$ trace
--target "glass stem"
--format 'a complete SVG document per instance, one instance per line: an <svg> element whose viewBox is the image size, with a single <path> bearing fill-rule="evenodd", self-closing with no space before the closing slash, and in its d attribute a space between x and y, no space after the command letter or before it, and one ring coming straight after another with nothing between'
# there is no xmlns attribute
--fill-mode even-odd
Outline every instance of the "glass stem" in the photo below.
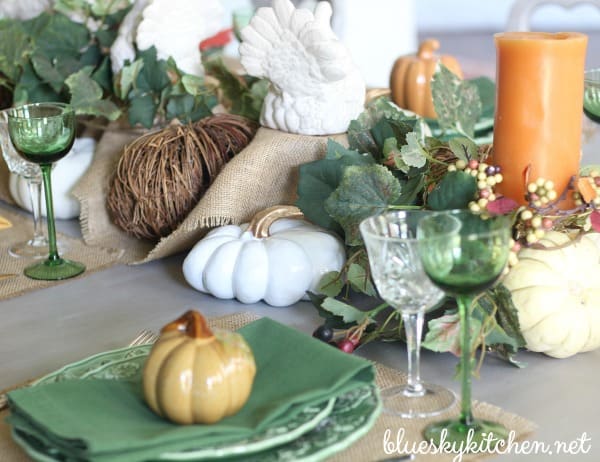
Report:
<svg viewBox="0 0 600 462"><path fill-rule="evenodd" d="M461 358L461 401L460 422L466 425L471 425L474 421L471 409L471 384L472 372L470 326L470 309L473 299L469 296L463 295L457 297L457 301L459 310L460 336Z"/></svg>
<svg viewBox="0 0 600 462"><path fill-rule="evenodd" d="M51 184L51 172L52 164L41 164L40 166L42 173L45 194L48 236L49 255L48 260L51 261L55 261L60 260L57 249L56 242L56 237L53 207L53 202Z"/></svg>
<svg viewBox="0 0 600 462"><path fill-rule="evenodd" d="M408 360L408 380L405 393L411 396L422 396L425 391L420 378L420 350L424 315L423 312L403 312L402 317L405 328L407 346Z"/></svg>
<svg viewBox="0 0 600 462"><path fill-rule="evenodd" d="M41 209L41 203L42 197L41 193L42 183L40 179L36 178L26 178L31 204L31 208L33 216L33 236L31 240L31 245L36 246L42 246L46 244L46 241L43 229Z"/></svg>

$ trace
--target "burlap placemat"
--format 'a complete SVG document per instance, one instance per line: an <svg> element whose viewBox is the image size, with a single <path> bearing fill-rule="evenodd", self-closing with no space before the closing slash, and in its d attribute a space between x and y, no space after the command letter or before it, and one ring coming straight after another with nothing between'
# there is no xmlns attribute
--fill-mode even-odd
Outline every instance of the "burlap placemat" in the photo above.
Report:
<svg viewBox="0 0 600 462"><path fill-rule="evenodd" d="M346 145L346 135L322 136L310 136L294 135L261 127L252 142L226 165L194 209L175 231L155 244L130 237L113 224L105 205L110 184L116 165L124 147L135 139L139 134L109 130L102 137L97 147L92 166L72 191L82 204L80 220L84 239L88 244L122 248L126 251L124 258L130 263L138 264L157 259L191 248L210 228L227 224L238 224L248 221L256 212L274 205L294 203L298 174L298 166L324 157L327 141L331 138Z"/></svg>
<svg viewBox="0 0 600 462"><path fill-rule="evenodd" d="M23 275L24 268L33 262L29 259L15 258L9 255L8 250L13 244L27 239L32 233L32 219L30 215L16 212L0 204L0 214L12 222L12 227L0 231L0 274L16 274L16 276L5 279L0 279L0 300L17 296L29 291L47 287L66 281L39 281L31 279ZM81 240L58 233L59 239L66 244L67 250L63 256L85 264L86 270L81 277L92 272L106 268L121 262L122 250L113 248L88 246Z"/></svg>
<svg viewBox="0 0 600 462"><path fill-rule="evenodd" d="M403 419L382 413L369 433L347 449L330 458L331 462L373 462L390 457L393 454L385 454L383 447L384 435L387 429L391 431L392 439L396 439L396 434L399 430L404 429L404 441L408 443L410 448L411 441L418 442L422 440L421 434L423 429L428 423L446 418L458 414L458 403L454 408L442 415L429 419ZM509 429L515 432L517 441L529 438L536 428L535 424L522 417L505 411L495 406L481 402L474 402L473 409L476 417L497 421L503 424ZM4 421L8 411L3 411L0 415L0 461L25 462L30 460L12 440L9 427ZM258 318L254 313L238 313L231 315L210 319L209 324L213 327L219 327L232 330L237 329ZM376 363L377 377L377 385L381 388L402 384L406 382L406 375ZM418 461L431 461L440 462L451 461L455 456L451 454L438 455L424 454L418 454ZM482 459L483 455L465 455L462 460L471 461Z"/></svg>

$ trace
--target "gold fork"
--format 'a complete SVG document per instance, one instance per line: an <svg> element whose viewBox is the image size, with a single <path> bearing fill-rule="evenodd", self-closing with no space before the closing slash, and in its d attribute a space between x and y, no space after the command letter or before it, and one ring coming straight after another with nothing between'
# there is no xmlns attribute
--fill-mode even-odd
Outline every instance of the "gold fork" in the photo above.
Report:
<svg viewBox="0 0 600 462"><path fill-rule="evenodd" d="M152 331L148 330L143 330L138 333L138 335L126 346L130 347L147 344L154 343L158 338L158 334ZM34 378L22 383L3 389L0 393L0 411L4 410L8 406L7 393L17 389L26 387L30 385L40 377Z"/></svg>

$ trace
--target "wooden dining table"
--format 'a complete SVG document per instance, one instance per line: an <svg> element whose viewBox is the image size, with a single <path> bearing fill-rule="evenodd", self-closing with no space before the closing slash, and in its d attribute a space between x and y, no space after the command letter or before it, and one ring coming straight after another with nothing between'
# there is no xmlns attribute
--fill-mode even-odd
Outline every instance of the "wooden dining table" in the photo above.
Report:
<svg viewBox="0 0 600 462"><path fill-rule="evenodd" d="M198 309L208 316L218 316L241 312L250 312L260 316L266 316L310 334L322 321L314 307L306 300L287 307L274 308L263 303L245 305L233 300L221 300L198 292L188 285L182 275L184 253L137 266L119 265L0 302L0 389L24 382L55 370L66 364L99 352L125 346L143 329L157 330L190 308ZM600 461L600 349L565 359L554 359L541 354L523 351L516 358L527 365L520 369L492 355L486 357L478 378L473 381L473 399L491 403L534 422L539 426L530 439L546 443L585 441L588 452L566 459L564 455L532 454L512 454L499 456L498 460L520 462L577 460L582 461ZM424 350L422 354L421 376L426 380L459 391L459 383L454 377L457 358L447 353L436 353ZM360 348L354 353L393 368L406 371L406 346L399 342L388 343L374 342ZM583 163L600 163L600 128L588 127L592 135L584 149ZM80 233L77 220L58 222L59 231L76 236ZM482 54L494 52L487 44ZM452 52L451 38L447 38L448 47Z"/></svg>
<svg viewBox="0 0 600 462"><path fill-rule="evenodd" d="M138 266L117 266L0 302L0 389L44 375L65 365L96 353L125 346L144 328L155 331L190 308L198 309L208 316L219 316L241 312L246 312L269 317L309 334L323 322L310 302L299 302L292 306L275 308L262 303L245 305L232 300L220 300L196 291L185 282L181 270L184 253ZM571 442L583 436L589 438L589 454L579 454L575 460L600 460L600 420L598 416L598 391L600 384L600 349L565 359L554 359L541 354L524 351L518 354L518 360L526 364L526 368L517 368L489 354L473 386L474 399L488 402L533 421L539 427L530 439L552 444L556 441ZM459 393L459 383L453 379L458 359L450 354L433 353L424 349L422 356L422 378L450 388ZM406 345L398 342L390 343L372 342L353 353L394 368L406 371ZM550 461L547 454L511 455L498 456L502 461ZM77 222L58 223L63 232L78 233Z"/></svg>

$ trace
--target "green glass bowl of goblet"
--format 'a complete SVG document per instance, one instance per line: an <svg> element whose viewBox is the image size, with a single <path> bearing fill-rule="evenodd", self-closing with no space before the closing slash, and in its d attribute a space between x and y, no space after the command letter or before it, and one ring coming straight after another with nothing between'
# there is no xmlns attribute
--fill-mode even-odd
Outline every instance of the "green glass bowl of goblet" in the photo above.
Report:
<svg viewBox="0 0 600 462"><path fill-rule="evenodd" d="M48 258L42 262L26 267L24 271L25 275L33 279L46 280L60 280L70 278L82 273L85 269L84 265L80 263L61 258L57 249L51 183L51 174L52 164L65 156L70 150L74 142L75 130L75 115L73 110L70 106L63 103L35 103L8 109L8 129L10 138L15 149L24 159L39 165L41 169L46 203L49 252Z"/></svg>
<svg viewBox="0 0 600 462"><path fill-rule="evenodd" d="M584 100L583 107L585 115L594 122L600 123L600 69L592 69L594 70L589 70L584 73Z"/></svg>
<svg viewBox="0 0 600 462"><path fill-rule="evenodd" d="M471 409L471 379L474 354L471 350L471 312L475 297L495 284L502 274L507 263L510 249L511 227L511 219L507 216L487 216L475 214L467 210L454 210L434 213L423 218L418 224L419 252L425 272L434 284L456 299L459 310L461 383L461 409L459 418L431 424L424 431L425 438L438 445L445 441L450 443L465 444L470 440L477 445L490 437L492 441L506 439L508 431L498 423L474 418Z"/></svg>

